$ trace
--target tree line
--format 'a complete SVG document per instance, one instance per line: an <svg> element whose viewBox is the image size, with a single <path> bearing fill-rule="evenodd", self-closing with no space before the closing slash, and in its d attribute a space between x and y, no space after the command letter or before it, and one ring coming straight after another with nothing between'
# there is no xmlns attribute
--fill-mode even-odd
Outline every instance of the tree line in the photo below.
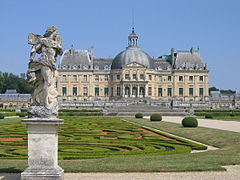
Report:
<svg viewBox="0 0 240 180"><path fill-rule="evenodd" d="M19 93L24 93L22 94L28 93L32 93L34 89L34 86L30 85L27 81L24 73L20 74L20 76L15 75L11 73L4 72L0 72L0 93L5 93L7 89L17 89L15 90Z"/></svg>
<svg viewBox="0 0 240 180"><path fill-rule="evenodd" d="M221 90L215 87L210 87L209 90L209 92L214 91L220 91L220 93L225 94L232 95L230 94L234 94L237 92L235 91L230 89L228 90Z"/></svg>

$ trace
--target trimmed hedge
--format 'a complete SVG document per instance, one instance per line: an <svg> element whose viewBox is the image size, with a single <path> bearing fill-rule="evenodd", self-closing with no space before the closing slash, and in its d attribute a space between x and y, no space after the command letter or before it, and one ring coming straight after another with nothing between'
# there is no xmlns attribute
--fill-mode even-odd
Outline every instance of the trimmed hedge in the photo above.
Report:
<svg viewBox="0 0 240 180"><path fill-rule="evenodd" d="M0 114L0 119L4 119L4 115L2 114Z"/></svg>
<svg viewBox="0 0 240 180"><path fill-rule="evenodd" d="M24 117L28 115L27 113L22 112L20 113L16 113L16 115L20 117Z"/></svg>
<svg viewBox="0 0 240 180"><path fill-rule="evenodd" d="M136 113L135 116L135 118L143 118L143 114L141 113Z"/></svg>
<svg viewBox="0 0 240 180"><path fill-rule="evenodd" d="M231 114L234 114L234 116L240 116L240 112L234 112L233 110L233 113L229 111L230 112L195 112L194 115L199 116L205 116L207 114L212 114L213 118L215 116L231 116Z"/></svg>
<svg viewBox="0 0 240 180"><path fill-rule="evenodd" d="M208 114L205 114L205 118L208 119L212 119L213 117L214 116L210 113L206 113Z"/></svg>
<svg viewBox="0 0 240 180"><path fill-rule="evenodd" d="M103 114L104 113L98 112L78 112L80 113L76 112L62 112L57 114L59 115L57 116L102 116Z"/></svg>
<svg viewBox="0 0 240 180"><path fill-rule="evenodd" d="M197 127L198 126L198 122L196 118L192 117L185 117L182 121L183 128L184 127Z"/></svg>
<svg viewBox="0 0 240 180"><path fill-rule="evenodd" d="M195 110L195 112L240 112L240 110Z"/></svg>
<svg viewBox="0 0 240 180"><path fill-rule="evenodd" d="M159 114L152 114L150 118L151 121L161 121L162 120L162 116Z"/></svg>
<svg viewBox="0 0 240 180"><path fill-rule="evenodd" d="M102 110L94 109L61 109L57 112L102 112Z"/></svg>

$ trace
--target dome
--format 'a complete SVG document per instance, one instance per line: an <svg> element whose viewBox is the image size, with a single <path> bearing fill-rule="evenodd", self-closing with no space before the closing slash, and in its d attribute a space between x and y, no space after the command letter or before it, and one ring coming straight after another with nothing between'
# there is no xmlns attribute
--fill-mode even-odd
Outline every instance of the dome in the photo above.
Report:
<svg viewBox="0 0 240 180"><path fill-rule="evenodd" d="M126 50L119 53L114 59L112 63L111 69L121 69L123 66L132 62L136 62L146 66L146 67L150 69L154 69L154 64L152 59L148 54L141 50L137 47L132 47L128 46Z"/></svg>
<svg viewBox="0 0 240 180"><path fill-rule="evenodd" d="M132 28L132 32L131 33L128 37L128 47L123 51L117 55L114 59L112 63L111 69L120 69L125 65L134 62L136 62L146 66L146 67L150 69L154 69L154 65L153 60L148 54L141 50L140 49L137 45L138 37L136 33L134 32L134 28Z"/></svg>

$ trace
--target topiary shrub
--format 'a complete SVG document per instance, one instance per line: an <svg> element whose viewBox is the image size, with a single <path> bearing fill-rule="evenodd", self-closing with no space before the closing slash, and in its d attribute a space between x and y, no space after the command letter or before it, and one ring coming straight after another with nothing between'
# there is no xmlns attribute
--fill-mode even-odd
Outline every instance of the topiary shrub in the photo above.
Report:
<svg viewBox="0 0 240 180"><path fill-rule="evenodd" d="M159 114L152 114L150 118L151 121L161 121L162 120L162 116Z"/></svg>
<svg viewBox="0 0 240 180"><path fill-rule="evenodd" d="M27 113L26 113L20 112L22 113L16 113L17 116L22 117L28 116L27 115Z"/></svg>
<svg viewBox="0 0 240 180"><path fill-rule="evenodd" d="M197 127L198 126L198 122L196 118L192 117L185 117L182 121L183 128L184 127Z"/></svg>
<svg viewBox="0 0 240 180"><path fill-rule="evenodd" d="M230 114L231 117L234 117L235 115L232 111Z"/></svg>
<svg viewBox="0 0 240 180"><path fill-rule="evenodd" d="M212 119L213 117L213 115L209 113L206 113L205 116L206 119Z"/></svg>
<svg viewBox="0 0 240 180"><path fill-rule="evenodd" d="M136 113L135 116L135 118L143 118L143 114L141 113Z"/></svg>
<svg viewBox="0 0 240 180"><path fill-rule="evenodd" d="M0 119L4 119L4 115L2 114L0 114Z"/></svg>

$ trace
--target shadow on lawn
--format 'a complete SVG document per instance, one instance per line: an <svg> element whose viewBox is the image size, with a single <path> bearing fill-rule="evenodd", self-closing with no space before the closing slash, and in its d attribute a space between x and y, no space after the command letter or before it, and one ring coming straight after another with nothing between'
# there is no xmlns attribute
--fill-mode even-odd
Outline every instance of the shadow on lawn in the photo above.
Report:
<svg viewBox="0 0 240 180"><path fill-rule="evenodd" d="M11 167L7 168L1 168L0 171L0 180L19 180L21 177L20 171L21 173L22 171L18 169L17 169L14 167Z"/></svg>

